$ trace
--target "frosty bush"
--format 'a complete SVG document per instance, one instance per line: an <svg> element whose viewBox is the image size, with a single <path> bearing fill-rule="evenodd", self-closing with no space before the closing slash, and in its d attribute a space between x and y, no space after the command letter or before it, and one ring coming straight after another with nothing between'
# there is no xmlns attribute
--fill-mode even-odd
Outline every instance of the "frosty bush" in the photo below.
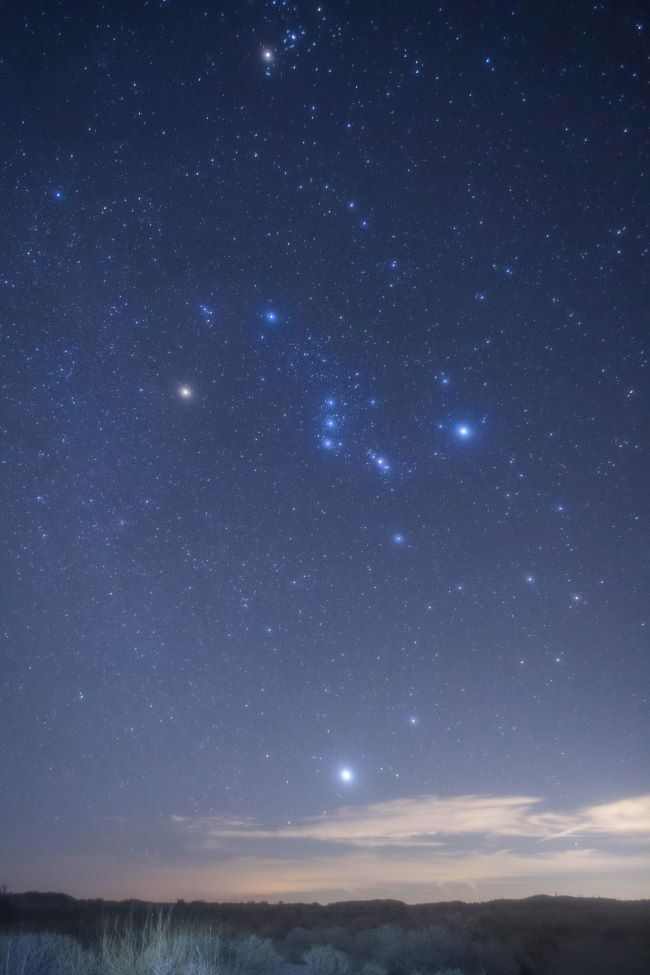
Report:
<svg viewBox="0 0 650 975"><path fill-rule="evenodd" d="M170 918L159 915L148 921L142 930L134 930L129 927L105 934L99 947L96 975L220 975L224 972L222 940L217 933L207 930L180 929L172 926Z"/></svg>
<svg viewBox="0 0 650 975"><path fill-rule="evenodd" d="M239 968L250 975L264 975L278 971L282 963L281 957L270 940L253 934L235 946L235 954Z"/></svg>
<svg viewBox="0 0 650 975"><path fill-rule="evenodd" d="M315 932L302 927L295 927L286 936L284 940L284 950L289 960L297 962L301 960L308 949L314 945L316 941Z"/></svg>
<svg viewBox="0 0 650 975"><path fill-rule="evenodd" d="M485 975L516 975L519 967L515 961L511 950L506 946L495 940L489 940L481 942L477 942L474 946L474 953L481 971Z"/></svg>
<svg viewBox="0 0 650 975"><path fill-rule="evenodd" d="M426 972L437 971L449 964L453 950L453 943L448 928L438 925L415 929L405 933L403 941L403 963L404 967Z"/></svg>
<svg viewBox="0 0 650 975"><path fill-rule="evenodd" d="M446 968L444 969L439 969L432 975L465 975L460 969L454 968ZM409 974L412 975L422 975L422 973L418 971L414 971ZM484 975L481 972L480 975Z"/></svg>
<svg viewBox="0 0 650 975"><path fill-rule="evenodd" d="M373 962L369 961L363 964L360 970L360 975L387 975L385 967Z"/></svg>
<svg viewBox="0 0 650 975"><path fill-rule="evenodd" d="M349 961L346 955L330 945L322 945L311 948L303 956L309 975L347 975L349 968Z"/></svg>
<svg viewBox="0 0 650 975"><path fill-rule="evenodd" d="M460 959L458 940L446 926L436 925L412 929L406 931L394 925L385 925L375 931L369 947L370 956L379 963L393 975L397 973L413 973L430 975L452 965L457 964Z"/></svg>
<svg viewBox="0 0 650 975"><path fill-rule="evenodd" d="M67 936L53 933L31 933L31 934L0 935L0 975L91 975L94 970L94 959L73 939Z"/></svg>
<svg viewBox="0 0 650 975"><path fill-rule="evenodd" d="M372 955L379 964L390 971L401 967L403 959L403 938L404 932L397 925L384 925L373 931L369 948Z"/></svg>

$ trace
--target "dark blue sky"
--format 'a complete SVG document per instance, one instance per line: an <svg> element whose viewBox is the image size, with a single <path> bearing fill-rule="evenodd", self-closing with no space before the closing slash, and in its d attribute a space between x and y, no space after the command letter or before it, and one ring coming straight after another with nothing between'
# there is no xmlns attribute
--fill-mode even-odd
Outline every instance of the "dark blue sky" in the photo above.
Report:
<svg viewBox="0 0 650 975"><path fill-rule="evenodd" d="M320 898L397 895L413 900L539 892L647 894L648 778L648 150L648 18L644 3L185 2L61 3L9 4L0 46L3 99L2 184L3 470L2 833L8 884L98 895Z"/></svg>

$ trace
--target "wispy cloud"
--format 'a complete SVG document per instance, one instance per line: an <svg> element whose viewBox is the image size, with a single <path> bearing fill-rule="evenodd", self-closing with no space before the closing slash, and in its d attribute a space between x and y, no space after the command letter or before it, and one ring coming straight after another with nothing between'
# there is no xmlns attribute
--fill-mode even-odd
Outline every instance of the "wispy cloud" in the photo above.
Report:
<svg viewBox="0 0 650 975"><path fill-rule="evenodd" d="M173 817L173 823L189 832L206 846L221 846L229 840L306 841L361 847L402 847L443 846L451 837L466 836L493 838L523 837L544 840L588 834L633 839L650 838L650 795L622 799L605 804L593 805L567 812L545 810L540 797L520 796L469 796L445 798L423 796L365 805L345 807L326 815L310 818L292 825L264 826L253 820L226 819L217 817Z"/></svg>
<svg viewBox="0 0 650 975"><path fill-rule="evenodd" d="M558 835L579 834L593 834L608 835L613 837L650 838L650 795L641 795L603 804L589 806L575 814L572 819Z"/></svg>

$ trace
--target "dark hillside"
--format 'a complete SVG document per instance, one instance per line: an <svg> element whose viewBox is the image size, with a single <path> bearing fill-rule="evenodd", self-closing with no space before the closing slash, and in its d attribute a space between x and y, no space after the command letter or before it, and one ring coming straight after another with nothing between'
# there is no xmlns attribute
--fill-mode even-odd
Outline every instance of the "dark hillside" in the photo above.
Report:
<svg viewBox="0 0 650 975"><path fill-rule="evenodd" d="M69 934L90 945L106 926L125 923L141 926L154 907L170 911L178 924L219 926L230 939L249 932L272 939L289 961L298 961L305 949L315 944L332 944L358 962L371 960L378 929L390 931L392 939L408 938L407 931L443 926L460 942L481 944L486 971L499 975L613 975L646 975L650 970L650 901L620 901L609 899L537 896L525 899L470 903L459 901L410 905L394 900L354 901L323 905L316 903L212 903L200 901L153 905L140 901L77 900L65 894L31 892L0 897L0 930L51 931Z"/></svg>

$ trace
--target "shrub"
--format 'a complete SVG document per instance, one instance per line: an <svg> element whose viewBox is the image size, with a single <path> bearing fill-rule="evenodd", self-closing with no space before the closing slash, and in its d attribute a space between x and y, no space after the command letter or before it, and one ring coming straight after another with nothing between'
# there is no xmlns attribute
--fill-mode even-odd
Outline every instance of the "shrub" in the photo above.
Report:
<svg viewBox="0 0 650 975"><path fill-rule="evenodd" d="M452 958L454 947L453 940L448 929L440 925L433 925L428 927L418 928L407 932L404 937L403 950L403 966L408 969L412 968L424 972L438 971L449 965Z"/></svg>
<svg viewBox="0 0 650 975"><path fill-rule="evenodd" d="M95 968L93 956L82 949L78 942L68 936L54 933L31 933L25 934L4 935L0 937L0 975L91 975Z"/></svg>
<svg viewBox="0 0 650 975"><path fill-rule="evenodd" d="M345 954L330 945L317 945L308 950L303 957L308 970L309 975L347 975L349 968L349 960Z"/></svg>
<svg viewBox="0 0 650 975"><path fill-rule="evenodd" d="M404 933L402 929L395 925L383 925L374 931L369 948L371 956L375 958L380 965L391 971L401 968L403 963L403 949Z"/></svg>
<svg viewBox="0 0 650 975"><path fill-rule="evenodd" d="M386 970L384 967L374 962L368 961L363 964L360 970L360 975L387 975Z"/></svg>
<svg viewBox="0 0 650 975"><path fill-rule="evenodd" d="M262 938L253 933L235 946L235 955L239 968L250 975L264 975L278 971L282 963L281 958L270 939Z"/></svg>
<svg viewBox="0 0 650 975"><path fill-rule="evenodd" d="M223 971L223 947L220 935L216 932L174 928L169 917L159 914L155 918L149 919L143 929L138 930L128 927L105 933L98 949L97 975L214 975Z"/></svg>
<svg viewBox="0 0 650 975"><path fill-rule="evenodd" d="M496 940L476 941L474 952L482 973L486 975L516 975L518 967L509 948Z"/></svg>
<svg viewBox="0 0 650 975"><path fill-rule="evenodd" d="M301 960L308 949L313 946L315 942L314 931L301 927L297 927L288 932L284 940L284 950L289 960L297 962Z"/></svg>

